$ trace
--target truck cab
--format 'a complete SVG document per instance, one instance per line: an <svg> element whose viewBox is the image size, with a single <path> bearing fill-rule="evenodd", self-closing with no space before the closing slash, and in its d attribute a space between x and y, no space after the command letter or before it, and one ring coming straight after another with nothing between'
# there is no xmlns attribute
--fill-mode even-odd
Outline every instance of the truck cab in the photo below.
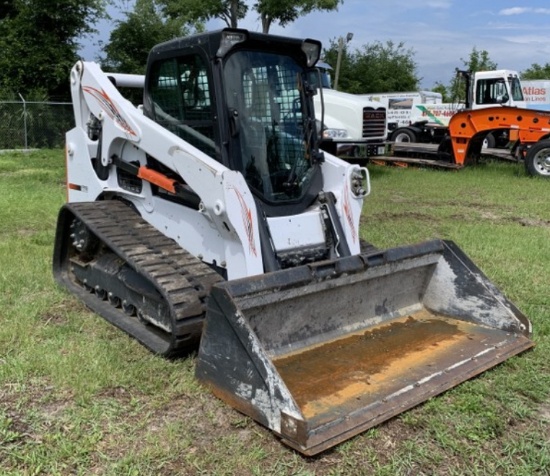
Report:
<svg viewBox="0 0 550 476"><path fill-rule="evenodd" d="M471 109L481 109L498 105L525 108L526 104L523 94L519 75L516 71L504 70L486 71L482 71L474 73L472 91L470 99L471 105Z"/></svg>
<svg viewBox="0 0 550 476"><path fill-rule="evenodd" d="M324 148L333 154L357 157L366 155L367 157L385 154L384 144L387 138L387 124L386 109L382 103L363 96L338 91L332 88L331 75L331 66L323 62L318 62L316 66L320 72L318 82L321 87L314 97L314 103L316 119L323 124L323 130Z"/></svg>

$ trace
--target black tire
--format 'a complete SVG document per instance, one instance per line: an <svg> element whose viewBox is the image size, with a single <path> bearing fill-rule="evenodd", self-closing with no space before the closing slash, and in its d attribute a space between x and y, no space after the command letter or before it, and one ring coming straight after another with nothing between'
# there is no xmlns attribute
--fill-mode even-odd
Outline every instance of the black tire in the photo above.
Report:
<svg viewBox="0 0 550 476"><path fill-rule="evenodd" d="M352 148L349 155L353 158L358 158L361 156L359 147L357 146L356 146Z"/></svg>
<svg viewBox="0 0 550 476"><path fill-rule="evenodd" d="M455 163L451 137L450 138L447 134L440 143L438 147L437 154L437 160L444 162Z"/></svg>
<svg viewBox="0 0 550 476"><path fill-rule="evenodd" d="M414 131L407 128L400 128L396 130L391 134L391 141L398 143L407 142L417 142L417 137Z"/></svg>
<svg viewBox="0 0 550 476"><path fill-rule="evenodd" d="M495 148L496 146L496 140L495 136L491 133L490 133L488 134L487 134L483 142L482 148Z"/></svg>
<svg viewBox="0 0 550 476"><path fill-rule="evenodd" d="M537 176L550 179L550 140L542 140L530 147L527 152L525 159L525 166L527 173L533 176Z"/></svg>

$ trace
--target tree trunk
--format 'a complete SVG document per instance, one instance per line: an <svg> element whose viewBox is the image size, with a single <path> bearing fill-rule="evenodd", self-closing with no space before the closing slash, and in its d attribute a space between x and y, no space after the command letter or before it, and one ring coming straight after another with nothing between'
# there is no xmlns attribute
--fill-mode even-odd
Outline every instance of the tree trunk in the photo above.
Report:
<svg viewBox="0 0 550 476"><path fill-rule="evenodd" d="M261 16L262 31L264 34L268 34L272 22L271 17L264 13L262 13Z"/></svg>
<svg viewBox="0 0 550 476"><path fill-rule="evenodd" d="M231 0L230 13L230 17L231 27L233 28L237 28L238 26L238 14L239 0Z"/></svg>

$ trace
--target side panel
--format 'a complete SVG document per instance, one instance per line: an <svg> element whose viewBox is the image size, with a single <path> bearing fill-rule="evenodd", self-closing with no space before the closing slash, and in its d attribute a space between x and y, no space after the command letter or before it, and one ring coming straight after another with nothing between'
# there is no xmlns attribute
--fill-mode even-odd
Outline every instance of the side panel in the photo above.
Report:
<svg viewBox="0 0 550 476"><path fill-rule="evenodd" d="M325 182L325 190L334 192L336 200L336 207L347 239L348 245L352 254L357 254L360 250L360 239L359 232L360 220L364 199L370 192L370 179L368 169L356 166L352 166L325 152L325 161L322 165L323 175ZM361 176L364 184L363 194L357 194L356 190L352 189L353 177Z"/></svg>
<svg viewBox="0 0 550 476"><path fill-rule="evenodd" d="M240 277L261 273L263 269L254 200L241 174L232 171L148 118L124 98L96 64L79 62L71 73L71 83L77 128L67 134L68 201L94 201L101 196L120 195L135 205L144 219L174 239L185 249L207 262L226 268L230 277ZM151 185L143 180L141 191L135 193L121 187L112 161L113 155L130 164L145 165L147 155L153 157L164 166L177 173L201 200L198 212L179 206L179 212L173 204L154 196ZM93 140L87 136L88 122L92 116L101 121L101 138ZM92 159L104 169L106 177L102 178L95 173Z"/></svg>

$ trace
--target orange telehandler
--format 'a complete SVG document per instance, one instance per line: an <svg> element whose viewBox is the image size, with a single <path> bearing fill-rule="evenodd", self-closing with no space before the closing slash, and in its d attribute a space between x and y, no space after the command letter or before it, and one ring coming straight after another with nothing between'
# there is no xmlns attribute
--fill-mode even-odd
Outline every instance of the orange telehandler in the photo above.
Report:
<svg viewBox="0 0 550 476"><path fill-rule="evenodd" d="M451 169L458 169L477 163L482 156L494 156L518 162L524 161L526 171L531 175L550 179L550 112L521 108L502 106L496 106L490 108L475 110L466 110L455 113L449 122L447 135L438 146L427 144L396 143L391 146L391 154L374 158L369 162L382 164L391 163L404 166L409 165L427 166ZM495 150L482 148L488 134L506 130L510 140L508 149L495 154Z"/></svg>
<svg viewBox="0 0 550 476"><path fill-rule="evenodd" d="M550 112L510 107L495 107L472 111L462 111L454 115L449 124L449 140L439 148L439 153L444 154L449 151L449 141L452 147L452 157L455 164L464 165L474 162L480 157L483 141L488 132L506 129L510 130L510 138L513 145L511 151L517 160L523 160L527 171L530 175L550 178Z"/></svg>

